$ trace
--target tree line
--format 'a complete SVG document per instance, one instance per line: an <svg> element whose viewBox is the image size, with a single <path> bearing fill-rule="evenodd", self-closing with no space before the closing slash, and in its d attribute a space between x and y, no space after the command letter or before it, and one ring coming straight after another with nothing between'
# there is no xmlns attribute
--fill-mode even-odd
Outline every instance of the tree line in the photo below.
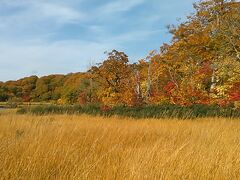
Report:
<svg viewBox="0 0 240 180"><path fill-rule="evenodd" d="M146 104L154 105L165 104L174 104L185 106L196 104L218 104L222 106L232 104L239 104L240 100L240 2L229 0L205 0L195 4L194 3L195 13L188 16L186 21L177 26L169 26L169 31L173 37L171 43L162 45L158 51L153 51L144 59L139 60L137 63L130 63L128 57L125 53L114 50L108 53L106 58L103 62L92 67L87 72L81 73L73 73L66 75L52 75L39 78L37 76L33 76L14 81L0 82L0 101L46 102L50 102L62 104L75 104L98 103L109 106L123 105L130 106L136 106Z"/></svg>

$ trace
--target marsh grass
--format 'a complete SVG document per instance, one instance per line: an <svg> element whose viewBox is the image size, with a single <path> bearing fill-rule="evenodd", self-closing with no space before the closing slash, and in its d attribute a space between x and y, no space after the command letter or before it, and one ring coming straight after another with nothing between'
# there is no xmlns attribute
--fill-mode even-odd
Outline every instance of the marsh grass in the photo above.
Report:
<svg viewBox="0 0 240 180"><path fill-rule="evenodd" d="M23 107L18 110L18 114L25 114L27 113L37 115L62 114L82 114L95 115L93 116L99 115L107 117L116 116L128 117L138 119L144 118L146 119L150 118L154 118L158 119L161 118L170 119L175 118L182 119L205 118L207 117L240 118L240 110L230 106L226 107L221 107L217 105L193 105L189 106L169 105L155 105L149 106L151 105L135 107L117 106L110 108L104 108L97 104L89 104L84 106L76 105L45 105L37 106Z"/></svg>
<svg viewBox="0 0 240 180"><path fill-rule="evenodd" d="M240 179L240 153L239 149L240 141L240 124L239 119L225 119L209 118L194 120L180 120L176 119L166 120L135 120L127 118L111 117L111 118L69 115L59 115L37 116L25 115L3 114L0 118L0 177L3 179L205 179Z"/></svg>

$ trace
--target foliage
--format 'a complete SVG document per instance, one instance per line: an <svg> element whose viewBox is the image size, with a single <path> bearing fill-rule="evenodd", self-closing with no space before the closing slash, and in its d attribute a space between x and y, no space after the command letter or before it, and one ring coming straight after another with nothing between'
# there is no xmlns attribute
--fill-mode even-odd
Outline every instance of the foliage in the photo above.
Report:
<svg viewBox="0 0 240 180"><path fill-rule="evenodd" d="M173 37L171 44L164 44L160 47L160 51L151 51L147 57L136 63L131 64L127 55L123 52L115 50L108 53L106 58L103 62L92 67L86 73L73 73L66 75L52 75L39 78L35 76L24 78L17 81L0 82L0 101L12 101L16 99L22 102L49 102L62 105L71 104L85 105L91 103L100 103L104 109L112 108L116 106L123 106L136 107L144 105L156 106L161 105L166 103L178 106L205 105L211 106L215 104L222 106L226 106L234 104L237 109L240 98L240 12L240 2L229 0L205 0L198 3L194 4L195 12L186 18L188 19L177 26L169 26L169 30Z"/></svg>
<svg viewBox="0 0 240 180"><path fill-rule="evenodd" d="M101 113L100 108L100 106L96 104L89 104L84 106L76 105L42 105L31 107L22 107L18 109L17 113L21 114L30 113L38 115L57 114L89 114L96 115Z"/></svg>
<svg viewBox="0 0 240 180"><path fill-rule="evenodd" d="M108 53L108 57L103 63L98 66L92 67L91 71L95 81L97 81L99 85L97 90L97 94L99 98L102 103L107 105L124 104L131 104L133 95L133 88L131 78L132 74L132 70L130 65L127 63L129 62L128 57L125 53L116 51L116 50L111 51L113 52Z"/></svg>
<svg viewBox="0 0 240 180"><path fill-rule="evenodd" d="M85 106L74 105L74 106L67 105L63 106L56 105L42 106L38 106L30 108L31 109L24 107L19 109L17 113L22 114L29 113L38 115L57 114L83 114L96 115L111 116L115 115L136 118L170 118L187 119L191 119L209 117L217 117L240 118L240 111L235 109L231 106L225 107L223 108L217 105L211 105L213 106L205 105L196 105L186 106L174 105L170 105L146 106L133 107L121 106L116 106L112 108L108 106L102 106L95 104L89 104Z"/></svg>

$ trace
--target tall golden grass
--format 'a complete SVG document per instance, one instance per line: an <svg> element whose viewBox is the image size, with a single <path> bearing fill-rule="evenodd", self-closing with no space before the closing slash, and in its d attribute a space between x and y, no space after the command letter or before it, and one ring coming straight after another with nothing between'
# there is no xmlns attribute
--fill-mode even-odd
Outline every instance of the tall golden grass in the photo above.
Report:
<svg viewBox="0 0 240 180"><path fill-rule="evenodd" d="M129 119L82 116L59 115L43 116L17 115L4 114L0 116L0 178L5 179L205 179L240 179L240 120L220 119L177 120L133 120Z"/></svg>

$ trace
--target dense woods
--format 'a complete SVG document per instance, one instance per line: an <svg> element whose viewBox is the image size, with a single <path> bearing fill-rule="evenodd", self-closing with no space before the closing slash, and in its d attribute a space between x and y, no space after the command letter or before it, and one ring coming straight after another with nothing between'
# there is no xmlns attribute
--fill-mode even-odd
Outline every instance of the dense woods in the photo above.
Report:
<svg viewBox="0 0 240 180"><path fill-rule="evenodd" d="M73 73L66 75L52 75L39 78L35 76L24 78L17 81L0 82L0 101L5 102L48 102L60 104L77 104L98 103L109 106L123 105L130 106L172 104L186 106L197 104L205 104L209 105L216 104L223 106L233 104L239 108L240 96L240 3L236 1L224 0L208 0L194 4L195 13L187 17L186 21L177 26L169 26L169 31L173 37L171 43L162 45L159 51L153 51L144 59L139 60L136 64L130 61L125 53L114 50L108 53L105 61L93 67L86 72L82 73Z"/></svg>

